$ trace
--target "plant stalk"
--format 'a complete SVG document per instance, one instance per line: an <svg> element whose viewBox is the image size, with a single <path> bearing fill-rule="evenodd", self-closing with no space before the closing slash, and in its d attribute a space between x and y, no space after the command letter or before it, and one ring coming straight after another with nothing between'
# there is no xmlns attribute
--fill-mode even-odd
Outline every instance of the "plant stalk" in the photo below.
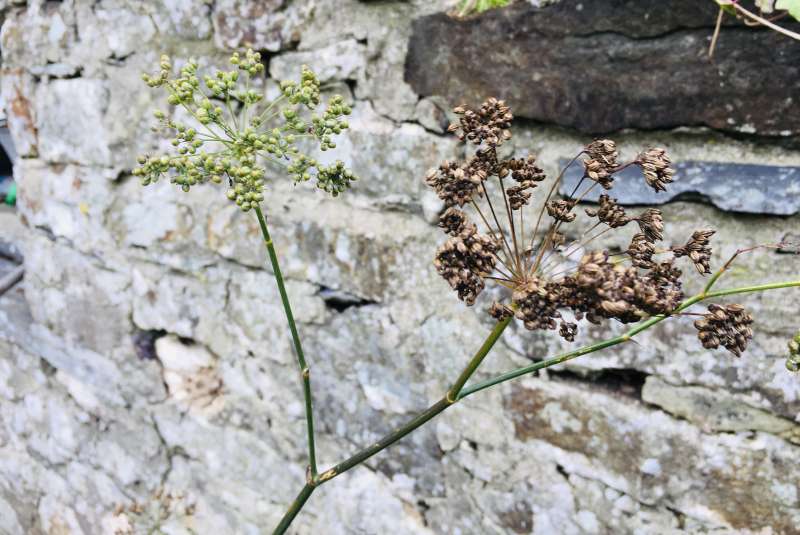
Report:
<svg viewBox="0 0 800 535"><path fill-rule="evenodd" d="M467 381L475 372L481 364L512 319L510 316L498 322L484 342L481 347L461 373L446 394L445 399L451 404L459 399L459 395Z"/></svg>
<svg viewBox="0 0 800 535"><path fill-rule="evenodd" d="M259 206L255 206L255 210L270 260L290 331L298 362L302 381L305 405L309 464L312 479L317 476L317 468L315 448L313 411L310 378L310 370L306 362L293 314L275 249L267 227L266 220Z"/></svg>
<svg viewBox="0 0 800 535"><path fill-rule="evenodd" d="M289 508L274 531L272 535L280 535L284 534L297 515L302 509L304 505L314 491L315 487L312 483L307 483L302 489Z"/></svg>
<svg viewBox="0 0 800 535"><path fill-rule="evenodd" d="M636 325L625 333L614 338L593 344L486 380L464 389L467 380L478 368L510 322L511 318L498 322L478 351L453 385L443 397L403 426L385 436L377 442L314 478L305 486L276 529L273 535L280 535L285 532L315 487L323 484L365 461L369 458L390 446L426 423L437 415L464 398L480 391L527 374L571 360L575 358L626 342L643 331L699 302L710 298L800 286L800 280L749 286L711 292L704 291L687 299L670 314L654 316Z"/></svg>

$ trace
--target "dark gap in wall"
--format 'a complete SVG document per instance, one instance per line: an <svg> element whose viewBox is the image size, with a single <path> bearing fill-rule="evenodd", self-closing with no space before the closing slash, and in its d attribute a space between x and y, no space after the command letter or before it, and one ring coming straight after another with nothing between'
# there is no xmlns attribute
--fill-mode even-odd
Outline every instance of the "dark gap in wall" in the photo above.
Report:
<svg viewBox="0 0 800 535"><path fill-rule="evenodd" d="M158 329L160 330L139 330L133 333L132 340L137 357L142 360L153 360L157 358L155 347L155 343L158 338L165 336L168 333L164 330Z"/></svg>
<svg viewBox="0 0 800 535"><path fill-rule="evenodd" d="M191 346L196 344L195 340L191 338L180 336L178 336L178 340L184 345L187 346ZM197 322L196 319L192 320L196 327Z"/></svg>
<svg viewBox="0 0 800 535"><path fill-rule="evenodd" d="M344 82L347 85L352 95L354 99L355 97L357 85L357 81L353 79L345 79Z"/></svg>
<svg viewBox="0 0 800 535"><path fill-rule="evenodd" d="M666 509L672 513L675 517L678 524L677 528L681 530L685 529L686 525L686 515L680 511L671 507L667 506L666 505Z"/></svg>
<svg viewBox="0 0 800 535"><path fill-rule="evenodd" d="M423 499L419 499L416 503L419 510L421 512L422 522L425 527L428 527L429 525L426 514L430 509L430 505Z"/></svg>
<svg viewBox="0 0 800 535"><path fill-rule="evenodd" d="M108 63L114 65L120 65L126 61L129 58L135 54L135 52L130 52L130 53L119 56L116 55L116 53L112 53L107 60Z"/></svg>
<svg viewBox="0 0 800 535"><path fill-rule="evenodd" d="M11 176L13 171L12 162L10 158L4 149L0 148L0 176Z"/></svg>
<svg viewBox="0 0 800 535"><path fill-rule="evenodd" d="M62 80L69 79L76 79L81 78L84 70L83 66L75 66L73 72L63 73L64 74L59 73L55 75L49 75L49 78L54 78ZM56 65L56 62L48 60L46 64L49 65ZM42 76L34 76L34 78L37 82L42 79Z"/></svg>
<svg viewBox="0 0 800 535"><path fill-rule="evenodd" d="M339 290L336 290L322 286L318 293L325 303L325 306L340 313L352 307L358 307L376 304L374 301L358 297Z"/></svg>
<svg viewBox="0 0 800 535"><path fill-rule="evenodd" d="M265 49L257 50L261 55L261 63L264 67L264 72L267 78L269 74L270 65L272 58L274 54Z"/></svg>
<svg viewBox="0 0 800 535"><path fill-rule="evenodd" d="M57 368L44 358L40 358L40 368L46 377L51 377L56 374Z"/></svg>
<svg viewBox="0 0 800 535"><path fill-rule="evenodd" d="M548 375L564 381L587 383L609 392L642 401L642 389L648 374L635 369L621 368L615 368L589 372L584 374L569 370L561 369L556 371L549 370Z"/></svg>
<svg viewBox="0 0 800 535"><path fill-rule="evenodd" d="M562 465L557 463L556 465L556 469L558 473L566 479L570 478L569 477L569 474Z"/></svg>

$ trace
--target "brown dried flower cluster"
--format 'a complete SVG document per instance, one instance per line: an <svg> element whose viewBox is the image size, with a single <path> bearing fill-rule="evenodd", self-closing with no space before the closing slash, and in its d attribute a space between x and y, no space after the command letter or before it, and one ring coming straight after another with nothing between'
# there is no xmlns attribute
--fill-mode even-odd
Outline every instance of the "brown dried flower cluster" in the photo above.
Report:
<svg viewBox="0 0 800 535"><path fill-rule="evenodd" d="M618 152L614 141L607 139L600 139L592 142L586 148L586 153L588 157L583 161L585 169L585 176L598 183L606 190L611 189L614 179L613 174L618 166L617 160L618 156Z"/></svg>
<svg viewBox="0 0 800 535"><path fill-rule="evenodd" d="M451 236L437 252L434 264L439 274L447 280L451 287L458 292L459 297L469 305L473 304L477 296L484 289L484 278L488 276L494 271L497 260L496 252L499 247L495 239L489 236L479 234L475 225L467 220L466 215L461 211L455 208L450 208L441 216L440 225Z"/></svg>
<svg viewBox="0 0 800 535"><path fill-rule="evenodd" d="M439 197L448 201L448 205L456 204L462 206L471 200L487 176L481 169L473 169L469 166L459 166L457 162L443 161L438 170L432 169L426 177L426 183L435 190Z"/></svg>
<svg viewBox="0 0 800 535"><path fill-rule="evenodd" d="M484 143L488 146L497 146L511 137L509 130L513 117L509 107L501 100L491 98L484 102L479 110L474 111L464 106L455 107L453 111L460 116L459 124L450 125L449 131L455 133L460 140L468 140L476 144Z"/></svg>
<svg viewBox="0 0 800 535"><path fill-rule="evenodd" d="M664 149L656 148L651 148L641 153L635 163L640 166L643 172L647 184L657 192L666 190L666 186L673 181L674 170L670 167L671 163Z"/></svg>
<svg viewBox="0 0 800 535"><path fill-rule="evenodd" d="M529 156L524 159L515 159L513 158L503 162L503 166L498 173L499 178L504 178L509 171L512 179L516 181L517 185L509 187L506 192L511 210L519 210L522 206L527 205L532 194L531 190L537 186L537 183L542 181L547 177L542 169L535 164L536 160L535 156Z"/></svg>
<svg viewBox="0 0 800 535"><path fill-rule="evenodd" d="M704 348L710 349L722 346L738 357L746 349L748 342L754 337L750 325L754 322L752 317L740 304L731 304L724 306L712 303L708 308L708 313L693 323L698 332L698 337Z"/></svg>
<svg viewBox="0 0 800 535"><path fill-rule="evenodd" d="M688 257L701 274L710 273L711 250L709 242L714 230L697 230L684 246L669 248L658 248L664 237L663 213L653 207L636 214L628 214L615 198L603 193L596 208L584 210L595 222L576 242L567 245L561 227L578 219L577 205L597 185L608 191L614 186L614 174L629 166L640 166L645 183L659 192L673 181L674 172L664 149L647 149L631 161L620 164L616 142L606 139L596 140L584 147L573 163L583 154L584 175L572 195L562 198L554 196L564 172L559 175L543 202L534 226L526 234L524 212L538 184L547 178L533 156L501 159L497 148L510 137L511 112L505 102L490 98L476 112L462 105L455 110L461 119L449 128L462 140L469 140L478 146L473 156L463 163L447 161L427 174L427 182L447 205L438 225L450 236L437 251L433 265L467 305L473 305L488 280L497 281L507 296L492 304L488 313L500 322L516 317L528 330L557 330L564 339L573 341L582 320L597 324L609 319L627 323L660 314L673 314L683 301L681 271L674 263L681 257ZM749 328L750 316L738 305L712 306L704 319L696 322L705 348L723 346L737 354L743 350L751 335ZM626 251L614 254L585 247L600 235L610 231L622 232L631 221L639 227ZM587 251L578 262L569 258L578 252ZM603 227L596 235L588 236L596 227ZM493 198L488 187L499 188ZM494 206L502 196L502 207ZM507 179L516 182L508 187Z"/></svg>
<svg viewBox="0 0 800 535"><path fill-rule="evenodd" d="M597 217L601 223L605 223L612 228L616 228L624 226L630 222L630 218L626 215L625 209L617 204L617 200L608 196L607 194L602 194L599 198L599 207L597 210L589 209L584 210L589 217Z"/></svg>
<svg viewBox="0 0 800 535"><path fill-rule="evenodd" d="M656 251L654 243L648 240L644 233L638 233L634 235L626 252L631 259L634 266L645 269L651 269L655 266L652 258Z"/></svg>
<svg viewBox="0 0 800 535"><path fill-rule="evenodd" d="M707 228L706 230L699 230L694 232L690 240L682 247L677 247L673 248L673 252L676 257L688 256L692 261L697 269L702 274L710 274L711 270L709 264L712 252L709 246L710 238L716 231Z"/></svg>

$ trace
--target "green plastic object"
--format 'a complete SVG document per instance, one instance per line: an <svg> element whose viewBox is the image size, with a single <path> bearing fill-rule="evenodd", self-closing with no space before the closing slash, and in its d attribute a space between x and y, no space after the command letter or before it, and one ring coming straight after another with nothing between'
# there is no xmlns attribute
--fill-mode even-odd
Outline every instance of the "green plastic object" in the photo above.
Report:
<svg viewBox="0 0 800 535"><path fill-rule="evenodd" d="M12 206L15 205L17 193L17 187L16 183L12 183L6 195L5 199L5 203Z"/></svg>

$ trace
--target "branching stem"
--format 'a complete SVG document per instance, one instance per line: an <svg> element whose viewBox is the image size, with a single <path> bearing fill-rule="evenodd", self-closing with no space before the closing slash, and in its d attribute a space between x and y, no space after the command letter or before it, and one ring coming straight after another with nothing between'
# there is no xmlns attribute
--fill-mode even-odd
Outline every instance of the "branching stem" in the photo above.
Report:
<svg viewBox="0 0 800 535"><path fill-rule="evenodd" d="M310 369L307 364L297 330L295 321L274 246L268 230L266 220L259 206L255 206L255 210L268 253L290 331L298 362L303 388L305 406L309 464L309 468L312 478L317 476L317 469L315 449L313 412L310 379Z"/></svg>
<svg viewBox="0 0 800 535"><path fill-rule="evenodd" d="M378 441L328 470L310 479L303 488L274 532L274 535L281 535L285 532L315 488L360 464L390 446L426 423L442 412L462 399L483 390L522 376L571 360L575 358L630 341L634 336L700 302L707 299L724 296L794 287L800 287L800 280L789 281L734 288L712 292L704 291L687 299L670 314L654 316L639 323L622 335L574 350L540 362L505 373L465 388L466 383L475 372L496 343L512 319L507 318L497 323L478 351L461 373L458 378L444 396L404 425L388 434Z"/></svg>

